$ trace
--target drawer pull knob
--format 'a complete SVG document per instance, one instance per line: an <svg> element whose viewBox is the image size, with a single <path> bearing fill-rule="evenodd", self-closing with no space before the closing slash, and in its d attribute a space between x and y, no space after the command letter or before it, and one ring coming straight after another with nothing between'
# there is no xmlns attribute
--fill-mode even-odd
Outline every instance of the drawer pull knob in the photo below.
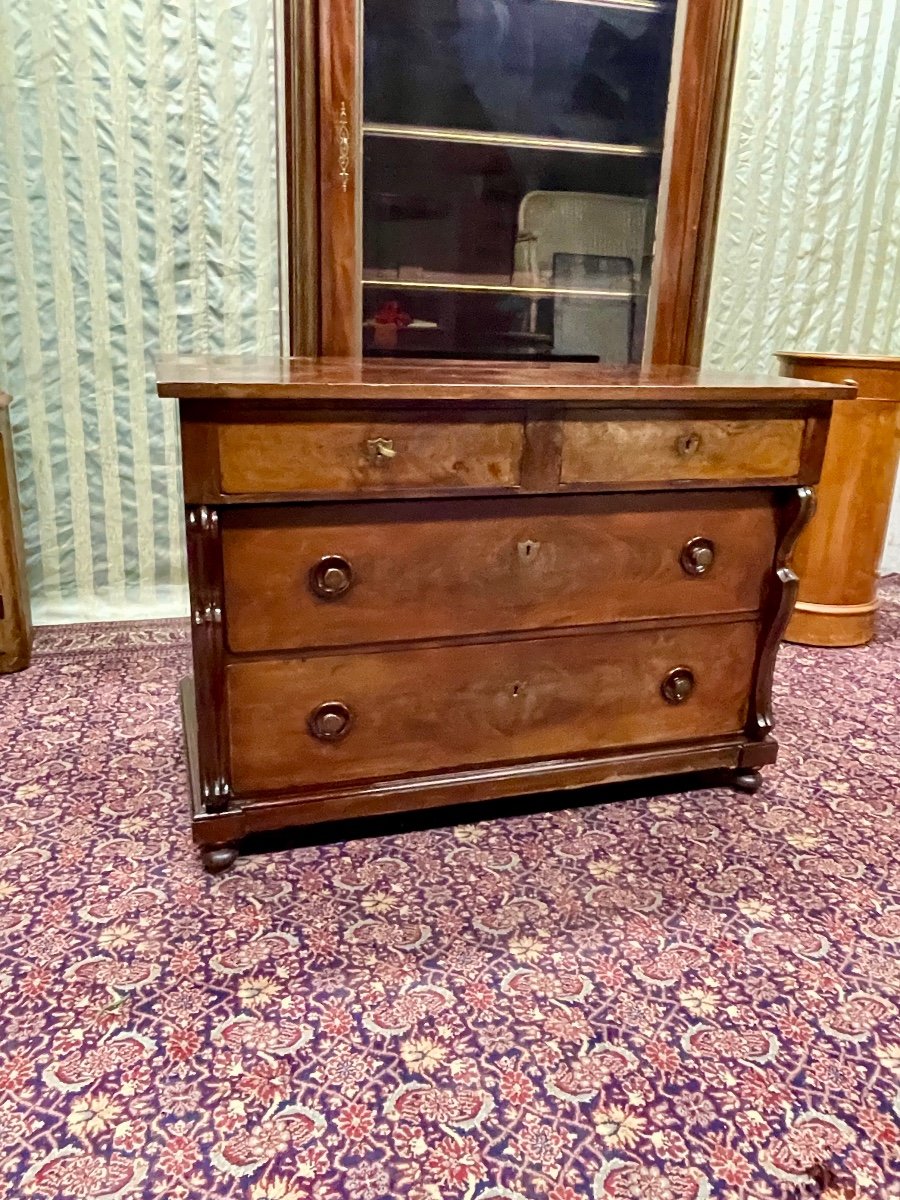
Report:
<svg viewBox="0 0 900 1200"><path fill-rule="evenodd" d="M312 567L309 573L309 585L314 594L322 599L329 600L338 598L348 591L353 581L352 565L341 556L329 555L324 557Z"/></svg>
<svg viewBox="0 0 900 1200"><path fill-rule="evenodd" d="M393 440L381 437L367 439L367 448L370 459L377 465L383 463L396 457L397 452L393 444Z"/></svg>
<svg viewBox="0 0 900 1200"><path fill-rule="evenodd" d="M706 574L712 566L715 558L715 545L711 540L701 537L695 537L686 542L681 552L680 561L682 568L687 575L700 576Z"/></svg>
<svg viewBox="0 0 900 1200"><path fill-rule="evenodd" d="M677 437L675 444L676 453L681 457L686 458L692 457L700 448L702 439L699 434L695 432L691 432Z"/></svg>
<svg viewBox="0 0 900 1200"><path fill-rule="evenodd" d="M350 710L343 702L333 701L320 704L311 712L308 718L308 727L313 736L320 740L327 741L337 740L345 736L349 731L353 718Z"/></svg>
<svg viewBox="0 0 900 1200"><path fill-rule="evenodd" d="M661 694L666 702L672 704L680 704L686 701L693 692L695 684L694 675L690 668L684 667L678 667L670 671L665 677L661 685Z"/></svg>

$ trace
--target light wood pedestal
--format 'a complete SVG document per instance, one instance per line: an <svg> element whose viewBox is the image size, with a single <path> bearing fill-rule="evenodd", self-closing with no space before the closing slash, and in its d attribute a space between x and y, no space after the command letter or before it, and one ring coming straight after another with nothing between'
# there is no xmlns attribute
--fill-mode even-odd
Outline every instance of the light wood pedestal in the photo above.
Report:
<svg viewBox="0 0 900 1200"><path fill-rule="evenodd" d="M783 375L835 383L854 381L858 386L859 398L835 400L814 519L798 541L793 564L800 579L798 600L786 634L787 641L819 646L850 646L868 643L875 634L878 572L886 536L900 448L900 357L856 356L785 352L777 354Z"/></svg>

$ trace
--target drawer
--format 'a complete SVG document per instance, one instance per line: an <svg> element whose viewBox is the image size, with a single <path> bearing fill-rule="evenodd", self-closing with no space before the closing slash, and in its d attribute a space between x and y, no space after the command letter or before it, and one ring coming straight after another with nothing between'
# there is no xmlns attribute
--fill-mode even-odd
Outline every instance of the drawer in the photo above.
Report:
<svg viewBox="0 0 900 1200"><path fill-rule="evenodd" d="M799 473L805 424L802 419L732 420L700 418L673 420L570 420L563 424L561 484L730 480L770 480L795 478Z"/></svg>
<svg viewBox="0 0 900 1200"><path fill-rule="evenodd" d="M472 644L286 659L232 661L227 668L227 708L230 731L232 779L238 794L429 772L479 764L571 755L618 747L661 744L737 733L745 725L757 634L756 621L727 624L511 640L489 645ZM678 694L693 678L692 690L679 701Z"/></svg>
<svg viewBox="0 0 900 1200"><path fill-rule="evenodd" d="M755 611L773 561L776 537L775 515L768 490L721 493L623 494L612 496L527 497L254 508L221 514L227 645L237 653L590 625L620 620Z"/></svg>
<svg viewBox="0 0 900 1200"><path fill-rule="evenodd" d="M410 421L370 412L352 420L235 423L219 425L218 442L222 492L227 493L346 493L425 489L507 489L518 487L525 430L521 422L479 420L470 422L435 420Z"/></svg>

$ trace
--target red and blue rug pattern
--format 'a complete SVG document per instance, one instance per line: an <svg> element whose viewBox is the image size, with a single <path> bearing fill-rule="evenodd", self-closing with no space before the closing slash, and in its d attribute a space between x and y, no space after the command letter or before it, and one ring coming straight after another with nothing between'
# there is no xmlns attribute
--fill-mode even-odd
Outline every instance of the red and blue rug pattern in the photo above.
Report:
<svg viewBox="0 0 900 1200"><path fill-rule="evenodd" d="M36 1200L245 1197L251 1200L670 1200L900 1197L900 580L887 583L877 642L845 652L785 646L776 676L781 757L754 798L719 789L509 816L448 827L378 827L379 835L242 857L228 875L205 876L191 844L176 687L189 664L185 623L41 629L33 668L0 681L0 1194Z"/></svg>

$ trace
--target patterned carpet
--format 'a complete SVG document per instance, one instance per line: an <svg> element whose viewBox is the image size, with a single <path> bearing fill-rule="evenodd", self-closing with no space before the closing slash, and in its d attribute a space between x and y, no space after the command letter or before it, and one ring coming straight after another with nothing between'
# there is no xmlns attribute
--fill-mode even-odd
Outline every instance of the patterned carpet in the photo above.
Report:
<svg viewBox="0 0 900 1200"><path fill-rule="evenodd" d="M715 790L433 828L381 825L382 836L245 857L229 875L205 877L190 844L175 687L188 662L185 625L64 627L40 631L34 669L0 681L0 982L0 1177L7 1197L298 1200L518 1200L701 1200L705 1197L900 1197L900 578L887 584L879 641L868 649L826 652L786 647L777 674L782 758L757 798Z"/></svg>

